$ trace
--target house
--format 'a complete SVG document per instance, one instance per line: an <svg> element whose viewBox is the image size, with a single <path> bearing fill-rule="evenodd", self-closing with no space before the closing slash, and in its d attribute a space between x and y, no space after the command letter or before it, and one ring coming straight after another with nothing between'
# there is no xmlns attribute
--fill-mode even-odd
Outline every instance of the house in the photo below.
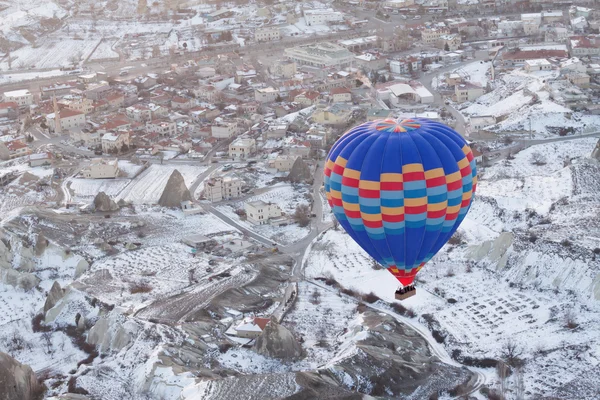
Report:
<svg viewBox="0 0 600 400"><path fill-rule="evenodd" d="M9 160L13 159L27 155L31 153L31 151L27 145L19 140L14 140L7 142L0 142L0 160Z"/></svg>
<svg viewBox="0 0 600 400"><path fill-rule="evenodd" d="M212 202L218 202L226 199L230 199L242 196L242 189L244 182L239 178L231 176L221 177L211 178L206 182L204 192L204 197Z"/></svg>
<svg viewBox="0 0 600 400"><path fill-rule="evenodd" d="M544 59L534 59L532 60L526 60L524 69L529 72L540 71L545 71L550 70L552 69L552 65L548 60Z"/></svg>
<svg viewBox="0 0 600 400"><path fill-rule="evenodd" d="M205 15L205 19L206 18L208 22L213 22L222 19L231 17L233 15L233 11L228 10L228 9L223 8L210 13Z"/></svg>
<svg viewBox="0 0 600 400"><path fill-rule="evenodd" d="M321 94L317 91L305 90L300 91L294 90L289 93L291 102L292 101L300 104L304 107L308 107L315 104L318 100Z"/></svg>
<svg viewBox="0 0 600 400"><path fill-rule="evenodd" d="M51 163L52 158L51 153L45 152L44 153L40 153L32 154L29 155L29 165L32 167L36 167L46 165L50 165Z"/></svg>
<svg viewBox="0 0 600 400"><path fill-rule="evenodd" d="M587 88L590 86L590 82L591 76L584 72L572 72L568 74L567 75L567 79L573 84L581 88Z"/></svg>
<svg viewBox="0 0 600 400"><path fill-rule="evenodd" d="M102 81L97 83L89 84L86 89L83 93L85 97L94 100L99 100L103 98L112 90L110 86L107 82Z"/></svg>
<svg viewBox="0 0 600 400"><path fill-rule="evenodd" d="M244 338L254 339L260 336L266 325L270 323L270 318L263 318L255 317L250 320L245 320L235 327L236 336Z"/></svg>
<svg viewBox="0 0 600 400"><path fill-rule="evenodd" d="M483 161L483 153L482 153L478 150L473 148L472 151L473 157L476 162L477 165L481 164Z"/></svg>
<svg viewBox="0 0 600 400"><path fill-rule="evenodd" d="M91 160L90 165L82 169L81 173L84 178L98 179L102 179L117 178L119 170L118 165L118 159L109 159L95 158Z"/></svg>
<svg viewBox="0 0 600 400"><path fill-rule="evenodd" d="M177 134L177 123L169 120L154 120L146 122L146 133L157 133L162 136L173 136Z"/></svg>
<svg viewBox="0 0 600 400"><path fill-rule="evenodd" d="M480 130L488 126L493 125L496 123L496 119L494 116L490 115L482 115L478 116L471 116L470 119L470 126L472 130Z"/></svg>
<svg viewBox="0 0 600 400"><path fill-rule="evenodd" d="M259 201L247 202L244 206L247 218L247 221L254 225L261 225L268 224L271 219L275 219L280 218L283 214L281 210L277 204L271 203L267 203L261 200L257 200Z"/></svg>
<svg viewBox="0 0 600 400"><path fill-rule="evenodd" d="M156 85L157 83L157 75L153 74L146 74L148 75L138 77L133 80L133 84L135 84L138 88L139 89L147 89L152 87Z"/></svg>
<svg viewBox="0 0 600 400"><path fill-rule="evenodd" d="M353 113L351 106L344 103L336 103L332 105L321 109L318 105L312 116L312 120L317 123L324 125L343 125L348 123L351 118Z"/></svg>
<svg viewBox="0 0 600 400"><path fill-rule="evenodd" d="M439 37L436 42L438 48L448 51L454 51L458 50L461 45L461 36L458 34L446 34Z"/></svg>
<svg viewBox="0 0 600 400"><path fill-rule="evenodd" d="M127 107L125 110L127 117L131 119L136 122L144 122L152 119L152 111L148 105L142 104L134 104L134 105Z"/></svg>
<svg viewBox="0 0 600 400"><path fill-rule="evenodd" d="M268 103L276 101L276 100L279 96L279 91L272 87L268 87L266 88L256 89L255 92L255 100L260 103Z"/></svg>
<svg viewBox="0 0 600 400"><path fill-rule="evenodd" d="M589 35L587 36L571 36L569 40L569 45L572 57L578 57L600 55L600 37L593 35Z"/></svg>
<svg viewBox="0 0 600 400"><path fill-rule="evenodd" d="M106 100L110 108L119 108L123 106L125 101L125 96L121 93L116 92L118 93L109 94L104 100Z"/></svg>
<svg viewBox="0 0 600 400"><path fill-rule="evenodd" d="M3 93L3 102L12 102L16 103L20 107L33 105L33 96L29 90L25 89L10 91Z"/></svg>
<svg viewBox="0 0 600 400"><path fill-rule="evenodd" d="M228 122L224 121L216 122L211 126L211 136L215 138L221 139L225 139L229 138L238 133L239 130L237 122L231 121Z"/></svg>
<svg viewBox="0 0 600 400"><path fill-rule="evenodd" d="M192 109L190 108L194 107L195 103L194 99L176 96L174 97L173 97L171 101L171 105L172 109L187 110Z"/></svg>
<svg viewBox="0 0 600 400"><path fill-rule="evenodd" d="M211 248L217 245L217 241L213 238L208 237L200 234L191 234L193 235L186 236L181 239L182 243L183 243L197 250L203 251ZM187 202L182 202L182 209L194 210L193 203L186 201ZM184 206L187 208L183 208Z"/></svg>
<svg viewBox="0 0 600 400"><path fill-rule="evenodd" d="M67 106L68 109L80 112L86 114L88 114L94 111L94 101L90 99L84 98L83 98L69 102Z"/></svg>
<svg viewBox="0 0 600 400"><path fill-rule="evenodd" d="M269 125L267 129L264 131L263 135L265 139L271 139L282 138L286 136L287 128L288 130L288 125L284 124L279 124L277 125Z"/></svg>
<svg viewBox="0 0 600 400"><path fill-rule="evenodd" d="M355 64L357 67L365 69L367 71L375 71L379 70L384 69L387 63L387 58L379 54L373 53L365 53L355 57Z"/></svg>
<svg viewBox="0 0 600 400"><path fill-rule="evenodd" d="M292 141L284 145L284 153L289 156L294 157L300 157L306 159L310 156L311 148L310 142L306 141L302 141L292 140Z"/></svg>
<svg viewBox="0 0 600 400"><path fill-rule="evenodd" d="M199 69L196 73L197 76L201 78L208 78L212 77L216 75L216 71L215 68L208 66Z"/></svg>
<svg viewBox="0 0 600 400"><path fill-rule="evenodd" d="M77 89L78 85L76 81L69 81L71 82L57 83L46 86L40 86L40 93L42 99L46 99L52 96L62 96L70 93L73 89Z"/></svg>
<svg viewBox="0 0 600 400"><path fill-rule="evenodd" d="M352 96L351 92L348 88L342 87L338 88L334 88L330 90L330 94L333 102L351 102L352 100Z"/></svg>
<svg viewBox="0 0 600 400"><path fill-rule="evenodd" d="M561 46L550 46L553 48L545 49L528 50L526 47L521 50L514 50L503 52L501 56L503 65L507 66L524 65L526 60L557 58L568 58L568 52L562 44Z"/></svg>
<svg viewBox="0 0 600 400"><path fill-rule="evenodd" d="M106 153L115 152L121 152L125 145L127 148L130 144L129 132L117 132L115 133L107 133L103 135L101 139L102 151Z"/></svg>
<svg viewBox="0 0 600 400"><path fill-rule="evenodd" d="M436 28L426 28L421 31L421 40L427 45L433 46L437 43L441 36L450 34L449 29L445 28L440 28L434 27Z"/></svg>
<svg viewBox="0 0 600 400"><path fill-rule="evenodd" d="M455 86L455 93L456 101L460 103L469 101L473 101L484 94L484 89L480 86L476 84L469 82L463 82Z"/></svg>
<svg viewBox="0 0 600 400"><path fill-rule="evenodd" d="M85 126L86 122L85 114L82 112L73 110L66 108L62 108L64 109L59 110L58 116L59 120L59 127L60 131L75 129ZM54 113L46 115L46 124L52 129L56 129L55 118L56 118Z"/></svg>
<svg viewBox="0 0 600 400"><path fill-rule="evenodd" d="M229 145L229 156L233 158L245 159L247 158L256 151L256 143L255 139L249 138L238 138Z"/></svg>
<svg viewBox="0 0 600 400"><path fill-rule="evenodd" d="M432 93L427 90L424 86L413 83L411 85L404 83L397 84L393 84L382 90L378 90L378 96L383 99L389 99L391 106L398 107L407 102L411 102L425 104L429 104L434 102L434 97Z"/></svg>
<svg viewBox="0 0 600 400"><path fill-rule="evenodd" d="M271 67L270 72L274 75L279 76L285 78L292 78L297 73L296 64L294 61L288 60L279 60Z"/></svg>
<svg viewBox="0 0 600 400"><path fill-rule="evenodd" d="M213 85L204 85L192 90L197 99L205 100L212 103L218 100L221 94Z"/></svg>
<svg viewBox="0 0 600 400"><path fill-rule="evenodd" d="M0 103L0 118L6 118L10 120L18 118L19 114L19 107L17 103L13 102L4 102Z"/></svg>
<svg viewBox="0 0 600 400"><path fill-rule="evenodd" d="M279 172L289 172L292 168L292 167L296 160L300 156L294 155L278 155L272 162L272 166Z"/></svg>
<svg viewBox="0 0 600 400"><path fill-rule="evenodd" d="M324 25L333 22L344 22L343 14L332 9L308 9L303 11L305 22L307 26L318 25Z"/></svg>
<svg viewBox="0 0 600 400"><path fill-rule="evenodd" d="M281 36L280 35L280 28L277 26L265 26L256 28L254 37L256 42L262 42L275 41L280 40Z"/></svg>

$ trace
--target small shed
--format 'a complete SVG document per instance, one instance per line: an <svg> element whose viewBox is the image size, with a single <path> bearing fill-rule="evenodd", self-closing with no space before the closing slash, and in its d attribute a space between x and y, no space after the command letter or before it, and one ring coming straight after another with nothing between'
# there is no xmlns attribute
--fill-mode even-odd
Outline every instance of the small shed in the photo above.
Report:
<svg viewBox="0 0 600 400"><path fill-rule="evenodd" d="M201 250L205 250L214 246L218 243L213 239L200 234L196 234L194 235L190 235L183 238L182 241L185 244L195 249Z"/></svg>

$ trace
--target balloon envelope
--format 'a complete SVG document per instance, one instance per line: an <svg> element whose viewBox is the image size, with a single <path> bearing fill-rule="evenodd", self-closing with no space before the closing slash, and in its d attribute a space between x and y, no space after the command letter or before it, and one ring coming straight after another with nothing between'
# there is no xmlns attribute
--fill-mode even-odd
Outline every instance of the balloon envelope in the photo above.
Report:
<svg viewBox="0 0 600 400"><path fill-rule="evenodd" d="M324 170L324 186L327 198L336 218L348 233L368 254L385 267L405 286L412 284L417 273L441 248L455 232L469 210L477 182L475 161L471 150L466 142L457 132L443 124L427 119L387 119L363 123L345 133L333 146L328 155Z"/></svg>

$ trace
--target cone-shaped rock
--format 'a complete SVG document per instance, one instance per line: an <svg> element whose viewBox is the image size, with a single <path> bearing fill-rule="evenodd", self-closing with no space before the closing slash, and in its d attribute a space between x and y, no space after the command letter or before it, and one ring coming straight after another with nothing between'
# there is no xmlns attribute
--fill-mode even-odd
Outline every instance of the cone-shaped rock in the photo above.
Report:
<svg viewBox="0 0 600 400"><path fill-rule="evenodd" d="M265 327L261 335L257 338L254 346L254 350L261 355L284 360L292 360L301 357L302 353L302 348L300 344L289 330L278 324L273 318Z"/></svg>
<svg viewBox="0 0 600 400"><path fill-rule="evenodd" d="M172 208L181 206L181 201L191 201L192 197L179 170L174 170L171 175L159 200L158 204L164 207L168 207Z"/></svg>
<svg viewBox="0 0 600 400"><path fill-rule="evenodd" d="M0 398L3 400L31 400L40 398L43 391L34 372L28 365L22 364L7 354L0 352Z"/></svg>
<svg viewBox="0 0 600 400"><path fill-rule="evenodd" d="M311 173L309 167L299 156L295 161L289 174L288 178L291 182L296 183L307 182L311 177Z"/></svg>
<svg viewBox="0 0 600 400"><path fill-rule="evenodd" d="M119 208L115 202L104 192L99 192L96 196L94 200L94 207L96 211L105 212L118 210Z"/></svg>
<svg viewBox="0 0 600 400"><path fill-rule="evenodd" d="M62 289L60 285L57 281L55 281L52 286L47 296L47 297L46 301L44 305L44 313L45 313L56 305L57 302L62 298L64 294Z"/></svg>

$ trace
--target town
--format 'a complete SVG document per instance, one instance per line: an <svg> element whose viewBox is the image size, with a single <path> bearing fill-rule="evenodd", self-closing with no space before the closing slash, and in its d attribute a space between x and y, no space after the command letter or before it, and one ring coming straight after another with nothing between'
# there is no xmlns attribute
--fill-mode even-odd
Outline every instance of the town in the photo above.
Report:
<svg viewBox="0 0 600 400"><path fill-rule="evenodd" d="M104 2L17 0L0 4L0 300L0 351L27 365L39 387L11 398L35 399L34 389L54 399L154 399L325 398L359 393L384 398L565 398L592 399L597 388L598 326L600 290L597 199L600 144L600 9L594 1L496 0L391 0L222 2L182 0ZM455 129L472 148L481 181L471 215L423 276L424 293L401 304L378 293L387 274L351 243L331 213L323 187L323 169L328 150L349 129L366 121L419 119L439 121ZM551 337L544 348L508 343L515 334L524 344L535 334ZM378 378L388 356L394 360L389 373L403 377L390 383ZM506 286L506 298L499 301L495 285Z"/></svg>

